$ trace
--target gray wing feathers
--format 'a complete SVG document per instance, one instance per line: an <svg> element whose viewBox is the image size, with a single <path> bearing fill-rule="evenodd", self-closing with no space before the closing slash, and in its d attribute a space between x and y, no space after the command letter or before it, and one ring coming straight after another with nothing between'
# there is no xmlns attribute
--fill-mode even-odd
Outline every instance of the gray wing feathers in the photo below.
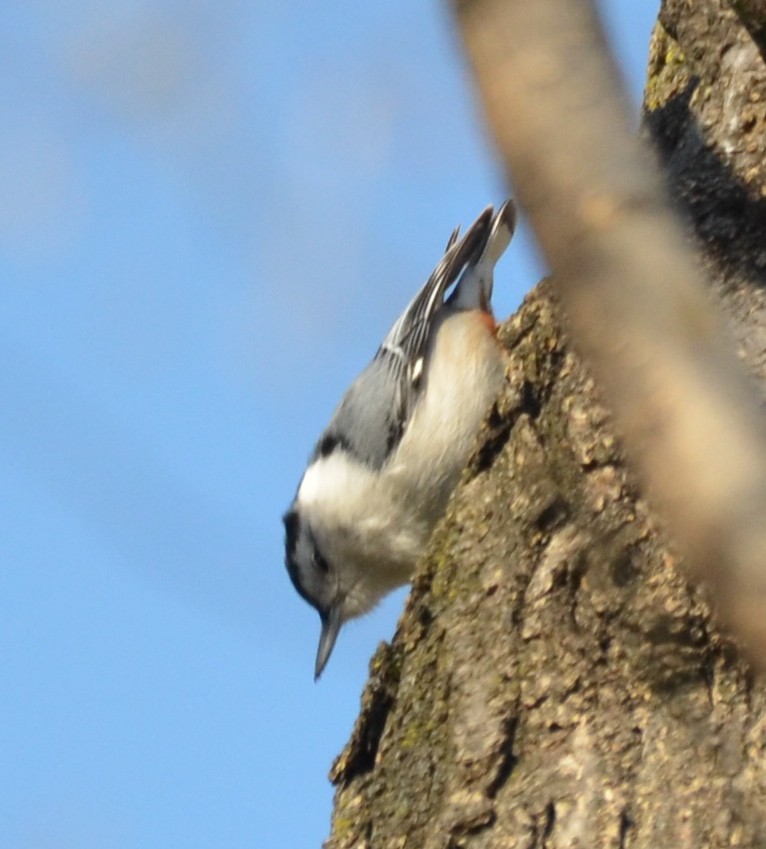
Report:
<svg viewBox="0 0 766 849"><path fill-rule="evenodd" d="M402 393L403 382L398 364L385 357L377 356L351 385L336 410L326 430L316 447L315 456L326 456L340 446L360 461L376 469L382 467L391 452L401 437L406 421Z"/></svg>
<svg viewBox="0 0 766 849"><path fill-rule="evenodd" d="M456 280L467 263L481 255L488 239L493 212L492 207L487 207L460 240L455 230L451 235L446 252L425 284L413 299L386 336L379 351L388 350L402 355L406 364L424 352L428 340L431 320L435 311L443 302L444 293Z"/></svg>

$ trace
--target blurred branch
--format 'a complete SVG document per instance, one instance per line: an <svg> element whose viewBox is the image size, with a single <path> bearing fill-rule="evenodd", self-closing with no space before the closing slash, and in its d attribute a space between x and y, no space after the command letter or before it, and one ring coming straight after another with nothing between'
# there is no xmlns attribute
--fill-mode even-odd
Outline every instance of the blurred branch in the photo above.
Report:
<svg viewBox="0 0 766 849"><path fill-rule="evenodd" d="M678 223L668 207L657 169L632 132L626 98L592 4L583 0L455 0L459 23L494 139L551 266L577 340L607 392L628 447L678 543L714 589L718 604L764 667L766 663L766 441L754 395L732 351Z"/></svg>

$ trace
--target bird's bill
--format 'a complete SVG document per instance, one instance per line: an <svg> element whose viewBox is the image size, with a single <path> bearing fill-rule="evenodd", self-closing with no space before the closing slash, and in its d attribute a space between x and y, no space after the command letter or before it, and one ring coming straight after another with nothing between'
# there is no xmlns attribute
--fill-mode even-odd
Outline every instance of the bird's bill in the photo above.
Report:
<svg viewBox="0 0 766 849"><path fill-rule="evenodd" d="M321 631L315 666L315 680L318 680L329 659L342 624L341 612L341 608L340 604L334 604L326 613L320 613L321 621Z"/></svg>

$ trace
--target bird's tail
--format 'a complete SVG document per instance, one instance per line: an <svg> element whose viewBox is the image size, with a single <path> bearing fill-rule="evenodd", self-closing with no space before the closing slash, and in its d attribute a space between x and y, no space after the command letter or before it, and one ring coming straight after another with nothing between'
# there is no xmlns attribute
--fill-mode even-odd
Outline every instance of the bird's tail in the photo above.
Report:
<svg viewBox="0 0 766 849"><path fill-rule="evenodd" d="M477 247L475 256L469 260L448 301L450 305L459 309L481 309L491 313L491 302L494 266L502 255L510 242L516 226L516 209L513 201L508 199L493 216L485 243ZM454 241L456 234L450 240Z"/></svg>

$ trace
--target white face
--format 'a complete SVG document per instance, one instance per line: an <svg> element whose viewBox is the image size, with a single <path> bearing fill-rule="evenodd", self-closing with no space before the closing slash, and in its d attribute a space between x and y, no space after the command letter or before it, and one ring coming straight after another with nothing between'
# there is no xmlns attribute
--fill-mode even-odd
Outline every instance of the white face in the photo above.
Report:
<svg viewBox="0 0 766 849"><path fill-rule="evenodd" d="M288 571L298 592L321 613L338 606L343 622L372 606L361 607L353 601L358 594L358 586L375 573L371 558L382 543L370 532L380 513L388 512L378 506L375 495L380 485L380 477L338 450L327 456L318 458L306 470L291 510L286 518Z"/></svg>
<svg viewBox="0 0 766 849"><path fill-rule="evenodd" d="M431 494L417 477L421 470L418 463L392 462L378 472L355 460L343 451L337 450L330 455L316 459L307 469L290 512L286 518L288 569L298 592L320 611L330 605L339 606L343 622L370 611L386 593L408 581L427 540L433 523L430 513L423 515L422 507L429 507ZM414 491L418 497L414 502L411 495Z"/></svg>

